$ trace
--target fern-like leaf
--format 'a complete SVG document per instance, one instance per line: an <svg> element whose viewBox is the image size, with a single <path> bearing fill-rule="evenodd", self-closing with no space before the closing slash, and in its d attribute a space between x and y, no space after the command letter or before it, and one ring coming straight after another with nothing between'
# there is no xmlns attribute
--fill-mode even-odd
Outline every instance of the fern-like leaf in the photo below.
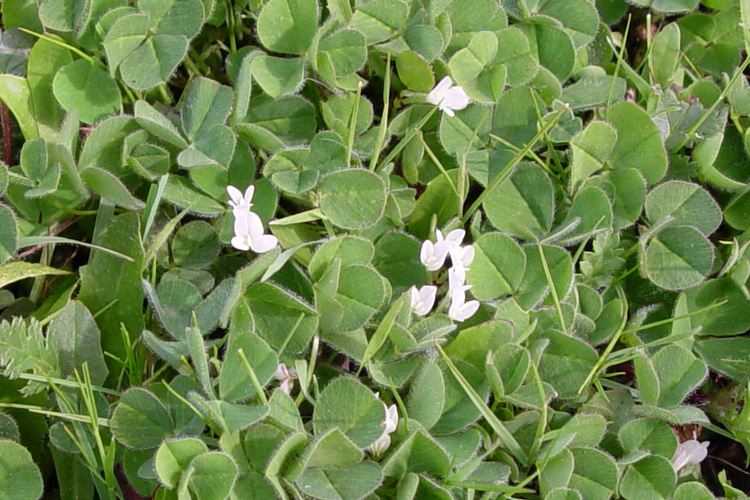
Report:
<svg viewBox="0 0 750 500"><path fill-rule="evenodd" d="M28 323L21 318L17 317L10 322L6 321L0 322L0 367L4 376L11 378L17 378L23 373L27 372L54 377L59 375L57 353L48 345L41 326L37 320L32 318ZM48 386L42 383L29 381L21 391L24 395L32 395L45 390Z"/></svg>

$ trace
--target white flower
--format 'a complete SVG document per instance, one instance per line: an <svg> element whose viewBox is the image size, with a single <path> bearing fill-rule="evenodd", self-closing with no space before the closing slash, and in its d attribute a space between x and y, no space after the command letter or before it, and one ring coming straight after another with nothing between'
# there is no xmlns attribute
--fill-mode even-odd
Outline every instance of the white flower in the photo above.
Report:
<svg viewBox="0 0 750 500"><path fill-rule="evenodd" d="M444 239L440 230L436 230L437 241L441 242L445 241L448 245L450 250L454 249L459 247L463 241L465 234L465 230L461 229L454 229L447 234Z"/></svg>
<svg viewBox="0 0 750 500"><path fill-rule="evenodd" d="M449 294L451 298L451 304L449 308L449 317L453 320L459 322L464 321L474 315L478 309L480 304L478 300L465 301L465 291L471 288L471 285L465 285L460 271L452 267L449 271Z"/></svg>
<svg viewBox="0 0 750 500"><path fill-rule="evenodd" d="M395 404L388 407L383 403L386 415L384 422L383 421L384 430L383 434L374 442L366 448L370 453L376 456L382 455L387 450L390 445L391 441L389 434L396 430L398 423L398 412Z"/></svg>
<svg viewBox="0 0 750 500"><path fill-rule="evenodd" d="M671 462L675 472L679 471L680 469L689 464L697 464L706 458L707 454L707 449L710 442L706 441L702 443L694 439L691 439L684 442L680 443Z"/></svg>
<svg viewBox="0 0 750 500"><path fill-rule="evenodd" d="M263 228L262 223L258 215L250 211L246 211L241 209L236 209L232 211L235 218L234 227L235 235L231 241L232 246L240 250L252 250L257 253L264 253L270 251L279 243L275 236L263 234Z"/></svg>
<svg viewBox="0 0 750 500"><path fill-rule="evenodd" d="M423 316L431 311L435 301L437 289L437 286L427 285L418 290L414 285L410 289L411 309L417 316Z"/></svg>
<svg viewBox="0 0 750 500"><path fill-rule="evenodd" d="M384 424L385 428L384 433L389 434L395 431L397 427L398 423L398 415L397 406L394 404L389 407L386 407L386 418Z"/></svg>
<svg viewBox="0 0 750 500"><path fill-rule="evenodd" d="M460 86L452 86L452 77L446 76L428 93L427 100L430 104L437 105L439 109L443 111L449 116L454 116L454 110L460 110L466 108L470 102L470 98Z"/></svg>
<svg viewBox="0 0 750 500"><path fill-rule="evenodd" d="M472 245L468 245L466 246L458 246L450 250L450 254L452 263L452 268L456 273L459 281L464 282L466 278L466 273L469 269L469 267L473 261L475 256L475 251Z"/></svg>
<svg viewBox="0 0 750 500"><path fill-rule="evenodd" d="M254 192L254 186L252 185L248 187L243 195L240 190L233 186L229 185L226 189L230 197L228 204L235 210L249 211L252 206L251 202Z"/></svg>
<svg viewBox="0 0 750 500"><path fill-rule="evenodd" d="M423 265L430 271L435 271L441 268L449 251L448 245L444 242L439 242L434 244L429 240L425 240L422 245L420 253L420 259Z"/></svg>
<svg viewBox="0 0 750 500"><path fill-rule="evenodd" d="M446 257L451 250L459 246L463 240L465 233L464 229L454 229L444 238L440 230L436 230L436 243L433 243L429 240L424 241L421 248L420 257L421 261L429 271L435 271L442 267Z"/></svg>
<svg viewBox="0 0 750 500"><path fill-rule="evenodd" d="M387 450L390 445L391 441L390 436L384 432L377 440L367 447L367 451L376 457L381 455Z"/></svg>
<svg viewBox="0 0 750 500"><path fill-rule="evenodd" d="M298 378L296 370L292 368L288 368L284 363L279 363L276 371L274 375L275 379L281 381L280 387L283 392L289 395L294 384L294 380Z"/></svg>

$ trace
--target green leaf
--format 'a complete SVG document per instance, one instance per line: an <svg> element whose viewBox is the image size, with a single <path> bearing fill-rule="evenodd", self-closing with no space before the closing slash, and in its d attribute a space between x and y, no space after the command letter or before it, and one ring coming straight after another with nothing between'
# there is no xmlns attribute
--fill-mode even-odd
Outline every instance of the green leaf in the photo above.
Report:
<svg viewBox="0 0 750 500"><path fill-rule="evenodd" d="M40 264L36 263L30 263L23 261L11 261L0 265L0 289L10 284L23 279L40 276L51 275L62 275L69 274L68 272Z"/></svg>
<svg viewBox="0 0 750 500"><path fill-rule="evenodd" d="M176 440L169 440L162 442L157 451L155 456L154 465L160 481L170 489L174 489L179 484L181 476L184 474L193 458L208 451L206 446L201 440L194 438L184 438Z"/></svg>
<svg viewBox="0 0 750 500"><path fill-rule="evenodd" d="M260 283L252 286L248 289L244 296L255 323L256 331L271 347L277 351L286 345L285 352L294 353L303 350L318 328L318 321L317 312L302 300L279 287L268 283Z"/></svg>
<svg viewBox="0 0 750 500"><path fill-rule="evenodd" d="M617 140L609 164L615 169L634 168L640 171L649 183L654 183L660 180L666 172L667 166L667 156L658 129L646 112L634 103L623 101L612 105L607 112L607 119L617 131Z"/></svg>
<svg viewBox="0 0 750 500"><path fill-rule="evenodd" d="M475 258L467 275L467 282L473 286L472 295L480 301L489 300L512 294L518 289L526 267L526 256L520 246L512 239L500 233L490 232L482 235L474 242Z"/></svg>
<svg viewBox="0 0 750 500"><path fill-rule="evenodd" d="M142 100L137 100L134 107L136 122L153 135L164 141L181 149L186 148L188 144L183 138L180 133L172 122L160 112L147 102Z"/></svg>
<svg viewBox="0 0 750 500"><path fill-rule="evenodd" d="M126 447L137 449L148 449L157 447L165 438L169 437L174 430L174 422L162 402L148 390L141 388L132 388L123 393L110 419L110 428L115 438Z"/></svg>
<svg viewBox="0 0 750 500"><path fill-rule="evenodd" d="M735 337L733 338L709 338L696 341L694 349L708 366L713 370L721 373L728 377L739 380L750 378L750 361L743 358L742 353L746 352L750 347L750 339L742 337Z"/></svg>
<svg viewBox="0 0 750 500"><path fill-rule="evenodd" d="M578 339L555 330L549 330L543 337L550 341L543 353L539 363L539 372L542 379L552 384L561 399L573 398L577 396L579 388L593 368L598 359L596 351L588 344Z"/></svg>
<svg viewBox="0 0 750 500"><path fill-rule="evenodd" d="M239 123L234 126L235 130L253 146L273 152L288 146L297 145L311 141L316 131L315 111L313 106L303 98L294 96L274 100L267 96L257 96L250 101L249 111L243 123Z"/></svg>
<svg viewBox="0 0 750 500"><path fill-rule="evenodd" d="M651 51L649 57L649 64L650 68L653 73L655 81L660 84L663 89L667 87L674 77L681 56L680 47L681 35L678 23L669 23L662 28L653 39Z"/></svg>
<svg viewBox="0 0 750 500"><path fill-rule="evenodd" d="M226 212L226 207L220 203L196 190L186 178L176 175L170 175L164 193L164 199L174 204L183 209L187 209L193 212L202 214L215 216Z"/></svg>
<svg viewBox="0 0 750 500"><path fill-rule="evenodd" d="M210 265L218 255L220 250L220 245L216 231L211 225L203 221L193 221L184 225L176 232L172 241L172 254L175 264L184 268L197 269L206 267Z"/></svg>
<svg viewBox="0 0 750 500"><path fill-rule="evenodd" d="M82 373L83 364L87 364L91 382L96 385L102 384L107 377L108 371L101 348L100 333L92 315L82 303L74 300L69 302L50 323L47 334L48 338L48 344L56 350L59 364L59 374L64 377L73 376L74 372Z"/></svg>
<svg viewBox="0 0 750 500"><path fill-rule="evenodd" d="M412 382L406 400L406 406L409 418L420 422L428 431L438 421L442 413L445 400L445 383L443 379L443 374L436 362L425 361Z"/></svg>
<svg viewBox="0 0 750 500"><path fill-rule="evenodd" d="M335 469L353 465L361 461L363 457L363 453L339 428L333 428L321 436L306 449L299 460L299 467L304 470L316 468Z"/></svg>
<svg viewBox="0 0 750 500"><path fill-rule="evenodd" d="M323 434L331 429L338 428L360 448L365 448L374 442L383 432L383 423L385 419L385 408L383 403L365 386L356 380L345 377L339 377L330 382L321 392L314 409L312 422L315 434Z"/></svg>
<svg viewBox="0 0 750 500"><path fill-rule="evenodd" d="M278 364L278 358L268 345L256 333L245 331L233 331L229 337L229 342L219 376L219 389L220 397L224 400L232 402L239 400L250 399L258 396L250 375L245 366L239 351L241 349L251 368L258 383L263 387L274 377Z"/></svg>
<svg viewBox="0 0 750 500"><path fill-rule="evenodd" d="M380 467L377 463L367 460L352 466L329 469L314 468L306 470L295 482L306 495L323 500L356 500L364 498L378 487L382 480L382 473Z"/></svg>
<svg viewBox="0 0 750 500"><path fill-rule="evenodd" d="M126 347L122 341L122 324L133 339L145 329L142 311L144 298L140 280L143 254L140 238L140 226L137 213L129 212L114 218L108 226L103 236L94 240L97 244L120 252L131 258L134 262L125 262L119 257L103 252L93 252L88 264L80 268L81 284L78 298L94 315L101 333L103 351L109 352L122 359L126 358ZM120 370L120 365L115 365L117 374Z"/></svg>
<svg viewBox="0 0 750 500"><path fill-rule="evenodd" d="M681 404L686 397L702 383L708 374L707 366L689 351L683 347L674 344L665 346L656 353L652 359L654 367L659 378L659 394L658 405L667 408Z"/></svg>
<svg viewBox="0 0 750 500"><path fill-rule="evenodd" d="M692 226L669 226L662 229L650 240L641 260L642 269L646 276L657 286L670 290L679 290L691 287L701 283L712 270L714 255L714 248L710 241L697 229Z"/></svg>
<svg viewBox="0 0 750 500"><path fill-rule="evenodd" d="M186 89L180 105L182 129L189 140L199 139L217 125L224 125L231 111L233 96L232 89L207 78L200 77L191 80Z"/></svg>
<svg viewBox="0 0 750 500"><path fill-rule="evenodd" d="M637 5L650 8L657 12L670 13L687 12L695 9L699 0L631 0L631 2Z"/></svg>
<svg viewBox="0 0 750 500"><path fill-rule="evenodd" d="M123 81L130 87L136 90L144 91L167 81L182 61L187 53L189 42L188 38L182 35L156 34L145 39L144 43L136 48L125 57L119 67ZM109 39L114 27L106 37Z"/></svg>
<svg viewBox="0 0 750 500"><path fill-rule="evenodd" d="M749 301L743 292L732 279L724 278L709 281L699 286L683 292L687 298L688 309L691 314L690 320L692 329L700 327L702 335L728 336L743 333L750 327L750 310L748 306Z"/></svg>
<svg viewBox="0 0 750 500"><path fill-rule="evenodd" d="M489 103L494 103L498 101L503 90L508 72L507 66L495 62L498 49L498 37L495 33L483 31L475 34L466 48L457 51L450 59L449 66L457 84L461 86L472 99L478 102ZM507 51L514 52L519 47L508 47ZM528 51L528 43L525 47Z"/></svg>
<svg viewBox="0 0 750 500"><path fill-rule="evenodd" d="M23 372L32 371L38 375L45 374L55 376L58 372L57 353L46 341L39 322L32 318L28 325L24 320L17 316L10 322L3 320L0 324L0 364L3 368L3 376L10 378L18 378ZM20 390L23 395L30 395L49 389L46 385L30 382Z"/></svg>
<svg viewBox="0 0 750 500"><path fill-rule="evenodd" d="M517 87L526 83L534 77L538 70L538 65L534 57L531 53L528 40L522 31L516 28L510 27L496 32L498 43L498 48L494 63L505 65L507 69L507 82L509 86Z"/></svg>
<svg viewBox="0 0 750 500"><path fill-rule="evenodd" d="M652 224L657 224L669 218L672 224L679 225L691 225L707 236L714 232L720 226L722 218L721 209L708 192L699 185L682 181L673 180L663 183L652 190L646 198L645 207L646 216Z"/></svg>
<svg viewBox="0 0 750 500"><path fill-rule="evenodd" d="M620 493L626 500L654 500L670 498L676 482L675 472L669 460L660 456L647 456L627 466L619 487Z"/></svg>
<svg viewBox="0 0 750 500"><path fill-rule="evenodd" d="M138 0L138 9L149 16L150 22L150 30L155 33L162 34L182 35L188 38L192 38L198 34L202 26L204 18L204 6L202 0Z"/></svg>
<svg viewBox="0 0 750 500"><path fill-rule="evenodd" d="M360 69L366 60L367 54L365 39L364 35L358 31L353 29L342 29L331 34L323 38L318 45L319 57L324 54L329 58L336 76L341 77L352 73Z"/></svg>
<svg viewBox="0 0 750 500"><path fill-rule="evenodd" d="M355 28L363 34L368 45L384 41L394 35L398 30L404 26L409 17L409 8L407 3L402 0L371 0L357 8L350 21L350 27Z"/></svg>
<svg viewBox="0 0 750 500"><path fill-rule="evenodd" d="M427 93L435 86L435 79L431 68L427 61L420 55L413 51L402 51L395 60L399 78L411 91Z"/></svg>
<svg viewBox="0 0 750 500"><path fill-rule="evenodd" d="M12 211L5 204L0 204L0 264L6 261L15 253L17 246L17 226L16 219Z"/></svg>
<svg viewBox="0 0 750 500"><path fill-rule="evenodd" d="M571 243L590 236L597 230L608 229L612 226L613 216L612 206L606 194L600 189L592 186L583 188L576 194L571 207L564 221L560 224L560 228L566 228L569 224L574 226L572 230L562 235L564 244Z"/></svg>
<svg viewBox="0 0 750 500"><path fill-rule="evenodd" d="M571 450L575 460L575 468L569 484L571 488L577 489L586 500L608 500L613 494L618 481L618 471L617 466L612 458L604 452L591 448L575 448Z"/></svg>
<svg viewBox="0 0 750 500"><path fill-rule="evenodd" d="M591 42L594 38L599 28L599 17L596 6L586 0L543 0L539 2L538 14L551 17L561 22L563 26L570 35L577 49Z"/></svg>
<svg viewBox="0 0 750 500"><path fill-rule="evenodd" d="M679 484L675 490L672 497L675 500L713 500L715 497L709 489L701 483L693 481Z"/></svg>
<svg viewBox="0 0 750 500"><path fill-rule="evenodd" d="M427 275L424 267L419 260L419 255L421 243L409 234L394 231L385 234L377 240L373 264L379 273L389 280L394 296L398 296L413 285L420 285L424 283Z"/></svg>
<svg viewBox="0 0 750 500"><path fill-rule="evenodd" d="M91 167L81 171L81 178L86 186L101 197L112 202L117 205L130 210L139 210L144 207L144 203L133 196L127 188L116 175L106 170L95 167Z"/></svg>
<svg viewBox="0 0 750 500"><path fill-rule="evenodd" d="M105 116L116 113L120 110L121 102L120 92L115 81L103 70L87 60L80 59L61 68L54 77L52 88L55 96L62 107L67 111L76 110L81 121L88 124L92 124Z"/></svg>
<svg viewBox="0 0 750 500"><path fill-rule="evenodd" d="M322 211L330 220L334 224L345 229L363 229L373 225L380 220L383 215L387 198L387 194L384 183L378 175L362 169L345 169L330 173L322 178L319 185L319 205Z"/></svg>
<svg viewBox="0 0 750 500"><path fill-rule="evenodd" d="M271 97L275 98L286 95L296 93L303 84L305 67L303 58L281 58L260 54L252 60L251 67L252 76L266 93Z"/></svg>
<svg viewBox="0 0 750 500"><path fill-rule="evenodd" d="M605 122L597 121L592 121L580 132L573 137L570 142L572 153L570 184L574 191L577 186L591 175L602 169L613 151L617 138L617 133L614 128Z"/></svg>
<svg viewBox="0 0 750 500"><path fill-rule="evenodd" d="M491 223L500 230L522 239L535 240L546 234L551 228L554 210L554 195L552 183L549 178L541 168L535 164L523 163L517 168L515 172L496 185L488 194L483 203L483 207Z"/></svg>
<svg viewBox="0 0 750 500"><path fill-rule="evenodd" d="M27 68L27 81L30 92L30 103L34 118L38 122L34 127L39 135L57 131L63 119L63 112L56 100L52 91L53 80L55 72L72 61L71 53L66 48L51 41L40 39L34 45L29 56ZM10 102L18 102L13 97Z"/></svg>
<svg viewBox="0 0 750 500"><path fill-rule="evenodd" d="M257 20L257 30L260 41L268 50L289 54L302 55L307 51L317 30L319 12L316 0L271 0L264 5Z"/></svg>
<svg viewBox="0 0 750 500"><path fill-rule="evenodd" d="M547 294L550 287L541 258L538 245L529 244L522 247L526 256L526 269L522 281L518 288L516 298L520 306L529 309L540 302ZM573 267L570 255L563 248L547 245L542 245L544 256L558 297L561 301L569 293L573 280Z"/></svg>
<svg viewBox="0 0 750 500"><path fill-rule="evenodd" d="M14 75L6 74L0 74L0 98L6 104L13 114L17 121L23 135L27 140L37 137L39 134L33 113L33 103L29 86L26 79Z"/></svg>
<svg viewBox="0 0 750 500"><path fill-rule="evenodd" d="M230 166L235 149L237 140L231 129L223 125L217 125L203 133L186 149L177 156L177 162L182 168L192 169L190 175L203 190L217 197L223 198L225 194L225 188L228 183L226 171ZM213 179L218 176L218 181ZM201 169L196 167L207 167ZM209 173L214 175L205 175Z"/></svg>
<svg viewBox="0 0 750 500"><path fill-rule="evenodd" d="M620 99L624 96L627 86L626 81L622 78L605 75L587 75L576 82L564 88L560 100L569 104L570 108L575 111L590 109L604 104L608 101L610 94L610 90L614 79L614 90L612 93L612 99Z"/></svg>
<svg viewBox="0 0 750 500"><path fill-rule="evenodd" d="M224 500L228 497L237 478L237 467L233 459L225 453L213 451L200 454L191 460L187 474L183 474L179 487L179 491L189 490L193 498L209 500Z"/></svg>
<svg viewBox="0 0 750 500"><path fill-rule="evenodd" d="M73 31L77 28L81 21L91 7L91 1L85 1L81 2L73 0L43 0L39 8L39 16L45 27L60 31Z"/></svg>
<svg viewBox="0 0 750 500"><path fill-rule="evenodd" d="M677 448L677 440L675 434L667 424L653 419L635 419L626 423L618 432L617 437L622 447L626 454L634 452L637 450L647 451L654 455L659 455L668 459L672 458Z"/></svg>
<svg viewBox="0 0 750 500"><path fill-rule="evenodd" d="M0 495L4 498L10 500L35 500L40 499L44 491L44 483L40 472L28 450L19 444L11 441L0 440L0 452L4 458L0 464Z"/></svg>

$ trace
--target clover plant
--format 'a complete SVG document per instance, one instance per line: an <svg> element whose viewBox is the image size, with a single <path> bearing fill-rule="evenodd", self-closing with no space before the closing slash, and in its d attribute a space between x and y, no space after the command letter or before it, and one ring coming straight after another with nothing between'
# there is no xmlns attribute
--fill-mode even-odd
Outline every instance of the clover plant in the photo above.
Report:
<svg viewBox="0 0 750 500"><path fill-rule="evenodd" d="M750 0L345 0L4 0L0 5L0 151L0 497L8 499L401 499L683 500L745 497L735 469L745 467L750 448L750 242Z"/></svg>

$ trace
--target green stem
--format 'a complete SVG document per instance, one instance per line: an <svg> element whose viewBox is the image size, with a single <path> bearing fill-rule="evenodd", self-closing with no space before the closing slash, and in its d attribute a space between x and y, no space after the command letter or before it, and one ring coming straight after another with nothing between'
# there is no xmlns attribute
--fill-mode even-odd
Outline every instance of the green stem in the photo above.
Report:
<svg viewBox="0 0 750 500"><path fill-rule="evenodd" d="M407 134L386 157L377 167L375 171L379 171L383 168L395 158L414 137L419 130L425 125L438 109L437 107L433 107L417 124L414 128L410 130Z"/></svg>
<svg viewBox="0 0 750 500"><path fill-rule="evenodd" d="M386 68L384 80L383 97L383 112L379 127L378 134L370 163L370 170L373 171L379 158L380 153L387 131L389 114L390 98L391 68L391 53L387 54Z"/></svg>

